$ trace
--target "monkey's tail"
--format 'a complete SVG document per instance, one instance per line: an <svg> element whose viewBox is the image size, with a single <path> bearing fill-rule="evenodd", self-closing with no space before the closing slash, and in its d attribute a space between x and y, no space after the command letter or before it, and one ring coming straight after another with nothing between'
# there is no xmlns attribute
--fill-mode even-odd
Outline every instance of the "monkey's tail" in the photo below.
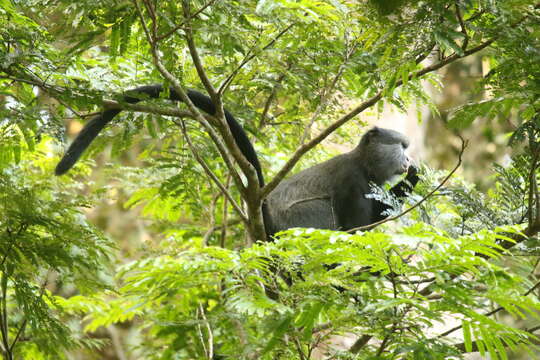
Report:
<svg viewBox="0 0 540 360"><path fill-rule="evenodd" d="M90 120L84 127L72 143L56 167L55 172L56 175L61 175L67 172L78 160L86 149L101 131L121 110L117 109L113 109L104 111ZM259 161L253 146L244 130L230 112L225 109L225 118L237 145L243 154L256 170L260 186L264 186L264 179ZM127 103L134 104L149 98L159 98L164 89L161 84L157 84L138 87L130 90L125 93L122 100ZM196 107L210 115L214 115L216 111L215 106L209 97L195 90L188 89L187 95ZM171 87L169 90L169 100L174 101L181 101L179 94Z"/></svg>

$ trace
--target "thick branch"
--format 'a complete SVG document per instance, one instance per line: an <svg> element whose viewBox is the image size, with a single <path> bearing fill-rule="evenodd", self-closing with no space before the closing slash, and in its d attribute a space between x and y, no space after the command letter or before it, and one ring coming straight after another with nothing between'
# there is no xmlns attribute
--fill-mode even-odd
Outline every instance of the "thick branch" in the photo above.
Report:
<svg viewBox="0 0 540 360"><path fill-rule="evenodd" d="M190 111L180 110L177 108L167 108L162 106L158 106L137 104L129 104L112 100L103 100L104 108L111 109L116 109L133 111L158 115L175 117L180 118L194 118L193 114ZM211 116L205 115L209 118Z"/></svg>
<svg viewBox="0 0 540 360"><path fill-rule="evenodd" d="M136 5L143 29L146 35L148 41L151 46L152 53L155 65L158 70L167 81L171 83L174 89L178 94L183 102L187 105L190 111L199 122L203 125L214 141L219 138L202 114L191 101L187 95L184 89L178 81L165 67L162 62L158 52L157 45L150 34L146 25L138 4L137 0L133 0ZM230 142L235 143L232 134L230 139L225 138L229 150L238 162L244 172L244 167L249 168L250 165L236 146L230 146ZM242 192L244 188L242 182L238 182L236 184ZM227 150L223 155L229 156L229 152ZM229 159L225 161L231 163L233 162Z"/></svg>
<svg viewBox="0 0 540 360"><path fill-rule="evenodd" d="M366 345L372 337L372 335L365 334L355 341L355 343L349 348L349 352L353 353L354 354L359 353L362 348Z"/></svg>
<svg viewBox="0 0 540 360"><path fill-rule="evenodd" d="M186 30L186 39L191 56L199 77L211 98L216 108L216 113L214 115L218 120L217 126L229 150L241 168L248 181L248 194L255 191L255 195L252 194L251 198L258 198L259 181L255 170L239 149L229 127L226 122L221 94L216 91L206 73L194 41L192 30L188 22ZM190 16L189 9L189 1L183 0L184 15L188 20Z"/></svg>
<svg viewBox="0 0 540 360"><path fill-rule="evenodd" d="M230 129L225 118L222 99L222 93L217 93L210 81L204 69L195 44L192 30L188 21L185 32L188 46L192 59L200 79L208 92L216 108L216 112L215 116L218 121L215 125L226 143L227 147L247 178L248 186L243 194L246 201L249 221L248 226L248 233L252 241L266 239L261 208L262 200L260 195L259 180L258 176L254 167L246 158L239 148ZM189 8L189 2L186 0L182 0L184 15L188 20L190 15ZM161 64L160 72L164 73L166 70ZM158 58L157 51L153 57ZM152 47L155 53L155 42Z"/></svg>

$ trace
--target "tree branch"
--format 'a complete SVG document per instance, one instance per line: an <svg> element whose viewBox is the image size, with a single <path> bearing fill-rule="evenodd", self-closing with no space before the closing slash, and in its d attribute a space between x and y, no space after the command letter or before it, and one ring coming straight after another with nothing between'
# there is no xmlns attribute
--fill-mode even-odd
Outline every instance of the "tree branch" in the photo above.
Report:
<svg viewBox="0 0 540 360"><path fill-rule="evenodd" d="M153 40L144 20L137 0L132 0L137 8L143 29L146 35L148 41L151 46L152 54L156 67L161 74L173 87L183 102L188 106L189 110L198 121L203 125L210 136L219 149L224 151L220 152L227 164L232 164L231 160L229 156L229 151L238 163L248 178L249 170L251 166L247 160L243 156L237 146L230 146L231 143L235 144L232 134L228 133L229 136L223 136L228 148L222 147L218 136L202 114L191 101L187 95L185 90L178 81L164 66L159 55L157 44ZM245 189L239 177L233 175L235 182L241 193L245 194ZM215 121L213 123L217 124L219 122ZM230 170L235 167L229 167Z"/></svg>
<svg viewBox="0 0 540 360"><path fill-rule="evenodd" d="M230 152L240 167L247 179L248 185L243 195L247 205L248 217L247 229L251 241L262 240L266 239L261 207L262 201L260 194L259 179L255 169L240 150L229 127L225 118L222 99L222 94L217 92L211 83L205 71L198 53L194 40L192 30L188 21L186 29L186 38L190 54L200 79L210 96L216 108L216 112L214 115L218 121L215 124ZM159 69L162 74L169 73L159 61L159 56L156 50L156 44L153 42L152 47L156 61L156 65L160 63ZM184 15L188 19L190 15L189 8L189 0L182 0ZM179 85L177 80L174 81Z"/></svg>
<svg viewBox="0 0 540 360"><path fill-rule="evenodd" d="M159 42L170 36L180 29L185 25L186 21L187 20L185 20L166 33L156 37L156 42ZM190 16L188 20L188 21L196 17L205 10L216 2L218 0L210 0L197 11Z"/></svg>
<svg viewBox="0 0 540 360"><path fill-rule="evenodd" d="M226 122L221 95L217 93L206 73L194 42L192 30L189 24L186 30L186 37L191 56L199 77L206 89L216 108L216 114L213 115L219 120L216 124L228 148L239 165L248 180L249 188L253 191L259 187L257 175L253 167L239 149L229 127ZM189 18L189 4L188 0L183 0L184 15Z"/></svg>
<svg viewBox="0 0 540 360"><path fill-rule="evenodd" d="M366 345L372 337L372 335L366 334L365 334L355 341L355 343L349 348L349 352L355 354L359 353L362 348Z"/></svg>
<svg viewBox="0 0 540 360"><path fill-rule="evenodd" d="M462 328L462 325L458 325L444 332L437 336L437 338L441 338L447 336L452 333ZM536 284L529 289L522 295L523 297L527 296L535 290L540 287L540 282L539 280ZM505 308L501 306L482 315L486 316L490 316L495 314L505 309Z"/></svg>
<svg viewBox="0 0 540 360"><path fill-rule="evenodd" d="M195 106L188 97L186 92L178 81L164 66L159 55L157 44L153 39L147 27L137 0L132 0L136 6L143 30L151 47L152 54L155 66L162 75L173 87L180 97L181 101L185 103L195 119L201 123L217 147L223 159L227 165L232 175L236 185L243 197L246 198L246 189L243 185L242 181L232 164L231 154L238 163L248 179L250 180L249 171L252 167L242 154L235 144L232 134L228 133L229 136L222 136L226 142L227 148L223 145L220 138L207 120L199 110ZM215 125L219 124L214 117L209 117ZM235 145L230 146L231 143Z"/></svg>
<svg viewBox="0 0 540 360"><path fill-rule="evenodd" d="M218 94L215 89L205 71L194 40L190 21L191 19L189 0L182 0L182 6L186 23L185 36L190 53L192 59L198 75L201 81L216 107L216 117L219 119L223 118L223 122L225 121L224 116L223 105L221 99L221 94Z"/></svg>
<svg viewBox="0 0 540 360"><path fill-rule="evenodd" d="M8 275L7 275L4 266L0 279L1 296L0 307L0 329L2 337L3 348L5 349L4 354L7 360L12 360L12 355L11 348L9 342L9 334L7 322L7 287Z"/></svg>
<svg viewBox="0 0 540 360"><path fill-rule="evenodd" d="M321 101L317 107L309 122L304 129L304 131L299 144L304 144L309 135L309 131L321 113L326 107L331 98L330 94L336 86L341 78L342 75L350 58L356 49L356 44L351 49L347 51L344 57L343 63L339 66L338 70L329 85L326 86L322 91Z"/></svg>
<svg viewBox="0 0 540 360"><path fill-rule="evenodd" d="M115 109L126 110L145 113L174 117L179 118L189 118L194 119L194 115L189 111L184 111L177 108L167 108L161 105L157 106L145 104L146 105L138 104L129 104L112 100L105 99L103 102L104 107L108 109ZM208 118L212 118L208 115L202 115Z"/></svg>
<svg viewBox="0 0 540 360"><path fill-rule="evenodd" d="M204 309L200 303L199 306L199 313L206 326L208 334L208 348L207 352L208 360L212 360L214 357L214 345L213 347L214 339L212 329L211 330L210 324L205 315L204 310ZM202 337L204 341L204 338L201 331L201 337ZM204 342L203 345L204 347Z"/></svg>
<svg viewBox="0 0 540 360"><path fill-rule="evenodd" d="M259 120L259 128L263 128L266 124L266 119L272 103L274 101L277 94L277 91L280 84L284 79L286 75L287 74L283 73L277 79L275 85L274 85L270 94L265 102L265 104Z"/></svg>
<svg viewBox="0 0 540 360"><path fill-rule="evenodd" d="M455 0L455 2L456 16L460 25L461 31L461 32L464 36L464 39L461 48L464 50L466 50L469 40L469 38L461 12L460 5L460 0Z"/></svg>
<svg viewBox="0 0 540 360"><path fill-rule="evenodd" d="M216 185L221 191L223 195L227 197L228 200L232 205L235 210L243 221L245 222L249 221L247 217L240 207L215 174L206 163L195 148L187 131L185 124L186 123L182 121L176 124L179 126L186 141L190 150L194 157L204 170L207 175Z"/></svg>
<svg viewBox="0 0 540 360"><path fill-rule="evenodd" d="M218 193L213 195L210 203L210 207L208 211L209 222L209 226L203 237L203 242L204 246L208 246L208 241L209 243L210 238L214 232L218 227L216 225L216 218L215 213L217 205L217 203L222 194L224 193L220 192Z"/></svg>
<svg viewBox="0 0 540 360"><path fill-rule="evenodd" d="M26 317L23 321L16 334L9 349L10 353L13 353L14 348L17 343L24 332L26 328L28 321ZM40 291L39 298L41 299L43 296L45 292L46 287L48 283L48 278L50 274L51 270L50 269L45 273L45 278L43 282L40 287Z"/></svg>
<svg viewBox="0 0 540 360"><path fill-rule="evenodd" d="M256 52L252 49L247 53L251 55L247 55L244 59L237 67L222 83L219 88L218 93L223 94L232 82L234 78L245 65L259 54L269 48L280 38L293 27L296 23L292 23L281 31L276 36L276 37L269 42L258 52Z"/></svg>
<svg viewBox="0 0 540 360"><path fill-rule="evenodd" d="M227 234L228 226L228 198L224 196L223 200L222 211L222 223L220 237L220 246L225 249L225 243ZM231 177L230 173L227 177L225 185L227 192L230 186Z"/></svg>

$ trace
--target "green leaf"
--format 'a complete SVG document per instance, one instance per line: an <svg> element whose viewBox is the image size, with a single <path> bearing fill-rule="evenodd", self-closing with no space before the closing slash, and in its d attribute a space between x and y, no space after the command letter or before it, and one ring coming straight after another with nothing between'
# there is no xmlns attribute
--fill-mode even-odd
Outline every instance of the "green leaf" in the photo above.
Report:
<svg viewBox="0 0 540 360"><path fill-rule="evenodd" d="M472 352L472 342L471 329L471 325L469 321L463 320L462 325L464 340L465 349L468 353Z"/></svg>
<svg viewBox="0 0 540 360"><path fill-rule="evenodd" d="M274 348L278 342L282 340L283 336L289 328L293 320L292 316L286 315L279 321L272 328L268 334L269 336L271 333L271 338L263 349L262 354L266 354Z"/></svg>

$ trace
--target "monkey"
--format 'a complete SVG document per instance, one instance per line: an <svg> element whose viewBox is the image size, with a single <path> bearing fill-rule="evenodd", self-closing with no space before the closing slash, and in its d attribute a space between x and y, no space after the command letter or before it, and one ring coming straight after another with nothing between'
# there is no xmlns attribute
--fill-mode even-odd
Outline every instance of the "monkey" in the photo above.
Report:
<svg viewBox="0 0 540 360"><path fill-rule="evenodd" d="M311 227L321 229L348 231L357 227L368 225L387 217L389 205L370 197L371 189L370 184L381 185L395 176L407 172L405 179L393 187L390 191L395 197L402 198L407 196L419 180L416 167L412 165L409 157L405 153L410 141L402 134L393 130L374 127L365 133L356 147L351 151L304 170L281 182L268 196L263 203L262 209L267 238L262 240L271 240L277 232L295 227ZM90 120L76 137L56 167L55 174L61 175L67 172L77 161L85 150L101 131L121 110L109 108ZM236 143L243 154L255 169L260 187L265 185L262 169L256 153L245 131L230 112L224 108L225 118ZM123 94L122 101L132 104L148 98L159 98L161 93L166 90L161 84L137 87ZM209 97L195 90L189 89L187 95L196 107L210 115L214 115L217 109ZM168 91L168 99L172 101L181 101L179 94L171 87Z"/></svg>
<svg viewBox="0 0 540 360"><path fill-rule="evenodd" d="M398 198L402 198L412 191L418 180L417 169L404 151L409 147L409 140L402 134L393 130L374 127L365 133L356 147L350 152L336 156L324 162L304 170L281 182L267 197L269 233L274 233L294 227L303 227L347 231L372 224L386 218L390 206L367 195L372 192L372 184L379 186L396 176L408 172L405 179L390 189L390 193Z"/></svg>

